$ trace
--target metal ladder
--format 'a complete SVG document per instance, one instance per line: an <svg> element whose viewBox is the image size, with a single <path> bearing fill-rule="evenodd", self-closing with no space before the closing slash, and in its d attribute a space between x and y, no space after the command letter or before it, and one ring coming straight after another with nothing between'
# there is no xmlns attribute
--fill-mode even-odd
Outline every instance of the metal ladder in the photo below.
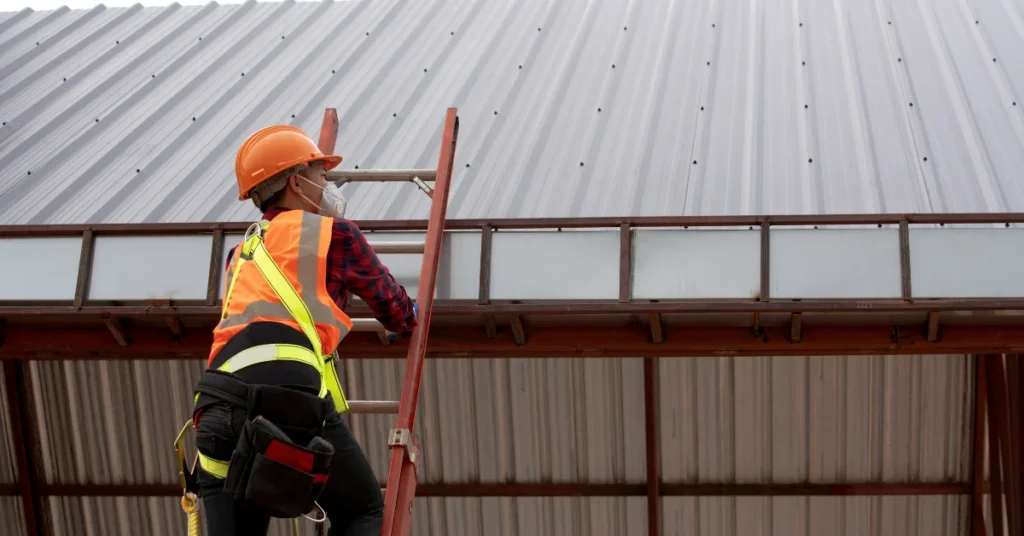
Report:
<svg viewBox="0 0 1024 536"><path fill-rule="evenodd" d="M408 349L401 397L400 401L366 400L349 400L351 414L398 414L397 424L389 433L388 443L391 454L390 466L385 488L385 510L381 536L407 536L410 532L419 461L418 440L413 433L435 290L438 266L441 250L458 127L457 109L449 107L446 116L437 168L404 170L358 170L330 171L327 179L338 183L359 182L411 182L432 199L425 242L369 242L377 254L422 254L423 258L416 301L419 308L418 324L412 333ZM387 333L381 323L371 318L353 318L353 331L378 332L382 344L388 344ZM329 126L325 116L325 127ZM433 182L433 189L428 183Z"/></svg>

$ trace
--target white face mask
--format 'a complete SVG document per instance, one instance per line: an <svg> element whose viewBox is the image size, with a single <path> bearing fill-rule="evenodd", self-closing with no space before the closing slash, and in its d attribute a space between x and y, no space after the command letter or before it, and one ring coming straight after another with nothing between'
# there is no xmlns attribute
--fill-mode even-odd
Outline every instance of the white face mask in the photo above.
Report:
<svg viewBox="0 0 1024 536"><path fill-rule="evenodd" d="M319 215L327 217L340 218L344 218L347 207L347 201L342 194L339 185L333 182L329 182L322 188L322 194L320 202L317 206ZM311 200L300 192L299 195L310 204L314 204ZM314 184L310 180L300 175L297 175L303 180L311 184Z"/></svg>

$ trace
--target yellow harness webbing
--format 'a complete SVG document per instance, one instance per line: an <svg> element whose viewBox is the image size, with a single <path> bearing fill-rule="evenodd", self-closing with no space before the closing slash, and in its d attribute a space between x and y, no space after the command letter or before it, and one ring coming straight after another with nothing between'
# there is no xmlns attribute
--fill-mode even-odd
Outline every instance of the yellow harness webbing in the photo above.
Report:
<svg viewBox="0 0 1024 536"><path fill-rule="evenodd" d="M242 265L251 260L280 300L282 304L297 323L316 351L312 351L301 346L286 344L261 345L249 348L231 357L215 370L226 372L235 372L253 365L279 360L298 361L314 367L321 376L320 398L331 395L338 413L343 413L349 409L334 363L335 354L324 356L319 354L322 344L308 307L267 251L262 239L262 233L268 223L264 221L252 226L247 233L223 302L222 317L226 317L228 304ZM222 479L227 477L228 462L214 459L199 453L199 464L207 473ZM197 392L195 400L200 396Z"/></svg>

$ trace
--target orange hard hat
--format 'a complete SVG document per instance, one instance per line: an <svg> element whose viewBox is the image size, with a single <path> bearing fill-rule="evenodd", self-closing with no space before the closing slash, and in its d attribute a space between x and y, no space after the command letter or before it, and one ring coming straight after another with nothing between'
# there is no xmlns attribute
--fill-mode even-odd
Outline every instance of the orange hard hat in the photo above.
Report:
<svg viewBox="0 0 1024 536"><path fill-rule="evenodd" d="M342 161L342 157L337 155L324 155L313 140L301 129L288 125L273 125L262 129L251 135L241 146L236 157L235 172L239 190L239 200L250 199L250 193L255 187L279 173L291 167L305 163L322 162L327 170L333 169Z"/></svg>

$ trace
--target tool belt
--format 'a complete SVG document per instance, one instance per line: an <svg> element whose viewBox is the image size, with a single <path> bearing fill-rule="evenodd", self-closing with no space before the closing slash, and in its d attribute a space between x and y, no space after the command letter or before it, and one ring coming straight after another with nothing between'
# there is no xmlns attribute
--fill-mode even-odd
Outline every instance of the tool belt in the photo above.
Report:
<svg viewBox="0 0 1024 536"><path fill-rule="evenodd" d="M272 517L293 518L314 510L315 501L327 483L334 448L322 435L325 420L333 409L332 400L285 387L270 385L252 385L229 373L208 369L200 380L196 389L201 398L194 411L194 417L211 404L221 402L246 409L246 419L237 443L229 461L216 460L200 453L199 464L208 473L224 480L224 492L235 499L265 509Z"/></svg>

